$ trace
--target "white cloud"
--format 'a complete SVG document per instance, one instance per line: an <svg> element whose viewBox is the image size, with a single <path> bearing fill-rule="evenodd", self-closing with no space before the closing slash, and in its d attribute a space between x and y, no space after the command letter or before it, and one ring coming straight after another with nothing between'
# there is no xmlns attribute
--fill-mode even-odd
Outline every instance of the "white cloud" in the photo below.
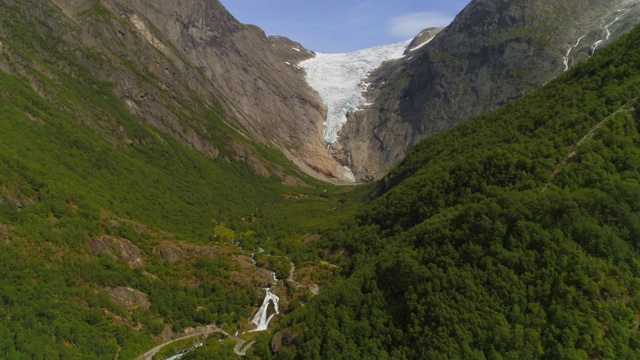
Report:
<svg viewBox="0 0 640 360"><path fill-rule="evenodd" d="M414 37L422 30L429 27L444 26L450 24L454 17L438 12L419 12L396 17L391 20L388 25L389 33L394 36L406 38Z"/></svg>

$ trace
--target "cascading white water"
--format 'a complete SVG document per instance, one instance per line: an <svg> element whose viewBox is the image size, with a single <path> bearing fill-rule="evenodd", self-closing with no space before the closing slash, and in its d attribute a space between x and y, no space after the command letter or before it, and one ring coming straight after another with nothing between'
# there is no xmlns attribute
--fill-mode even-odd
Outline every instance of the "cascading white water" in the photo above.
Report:
<svg viewBox="0 0 640 360"><path fill-rule="evenodd" d="M599 39L591 45L590 54L591 56L595 52L602 43L610 39L611 35L610 27L619 21L625 16L633 10L625 8L617 10L617 13L622 13L617 16L610 22L605 25L602 29L604 32L604 38ZM564 63L565 71L567 71L571 65L571 61L570 56L573 50L578 47L578 46L582 40L590 34L586 34L577 39L574 45L569 47L565 54L563 58Z"/></svg>
<svg viewBox="0 0 640 360"><path fill-rule="evenodd" d="M186 354L184 353L180 353L175 355L174 355L168 358L165 359L167 360L177 360L184 356Z"/></svg>
<svg viewBox="0 0 640 360"><path fill-rule="evenodd" d="M619 12L623 12L624 10L624 13L618 16L611 22L605 25L603 29L605 32L605 38L597 41L592 45L591 49L591 53L594 53L602 42L609 40L611 33L609 29L611 26L617 22L628 13L632 10L630 9L621 9L617 11Z"/></svg>
<svg viewBox="0 0 640 360"><path fill-rule="evenodd" d="M265 288L266 294L262 304L254 316L251 321L256 325L256 329L251 331L263 331L267 329L270 322L275 315L279 313L279 297L271 292L269 288ZM275 313L268 315L268 311L270 303L273 303L275 309Z"/></svg>
<svg viewBox="0 0 640 360"><path fill-rule="evenodd" d="M580 43L582 39L586 37L586 35L584 35L580 37L573 46L569 48L564 57L564 61L565 71L567 71L568 70L570 65L570 61L569 57L573 49L577 47Z"/></svg>

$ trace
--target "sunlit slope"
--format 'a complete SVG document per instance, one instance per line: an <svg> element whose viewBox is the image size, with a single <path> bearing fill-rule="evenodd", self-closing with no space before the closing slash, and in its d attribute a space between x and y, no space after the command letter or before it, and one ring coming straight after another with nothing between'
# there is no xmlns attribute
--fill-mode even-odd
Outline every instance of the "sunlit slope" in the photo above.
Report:
<svg viewBox="0 0 640 360"><path fill-rule="evenodd" d="M640 133L640 70L640 28L529 96L418 144L404 161L379 183L368 204L355 218L329 234L327 245L337 254L349 254L350 261L343 280L291 315L273 340L281 358L528 358L637 358L640 341L638 322L640 315Z"/></svg>
<svg viewBox="0 0 640 360"><path fill-rule="evenodd" d="M203 123L215 150L201 152L150 124L143 124L128 111L124 100L116 95L113 83L98 80L76 57L99 57L91 48L76 48L73 53L62 51L70 45L44 24L27 17L9 19L3 12L0 33L0 271L0 354L9 359L61 358L70 359L131 359L149 349L165 334L188 327L209 324L232 327L248 321L260 302L259 293L270 273L251 264L248 255L261 247L269 254L283 255L297 263L316 256L300 243L300 238L350 211L353 195L301 175L283 155L252 142L225 124L222 111L214 103L199 103L184 115L185 124L196 118Z"/></svg>

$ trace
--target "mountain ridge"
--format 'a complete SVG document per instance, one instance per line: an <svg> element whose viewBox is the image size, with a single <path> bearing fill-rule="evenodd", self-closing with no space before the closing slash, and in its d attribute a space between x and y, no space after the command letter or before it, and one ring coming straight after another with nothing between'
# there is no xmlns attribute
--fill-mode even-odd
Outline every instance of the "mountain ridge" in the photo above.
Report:
<svg viewBox="0 0 640 360"><path fill-rule="evenodd" d="M498 109L422 140L376 185L336 186L306 176L270 142L284 135L303 166L324 166L302 163L305 149L295 147L302 134L283 134L278 124L258 121L262 108L292 102L291 124L296 123L295 113L308 107L321 116L322 106L302 81L303 72L295 66L304 49L292 40L267 38L258 28L240 24L219 7L197 8L214 3L205 1L153 2L146 0L122 1L34 0L28 3L10 0L0 3L0 272L0 353L10 359L59 358L132 359L168 339L213 324L253 345L246 354L262 358L638 358L640 306L640 146L640 27L631 31L545 85ZM232 341L210 337L184 357L234 357ZM279 297L279 312L265 333L255 333L251 320L259 308L265 316L275 313L265 300L271 292ZM585 49L574 48L582 29L555 51L555 65L562 70L568 54L583 54ZM378 71L408 87L413 80L392 61ZM407 54L409 62L432 56L431 42ZM603 21L599 37L606 38L614 16ZM251 104L255 91L272 100L266 104ZM271 123L263 143L252 134ZM598 39L584 37L578 45L593 46ZM503 35L495 37L494 49L502 49ZM293 88L278 89L291 76ZM342 169L329 158L328 169ZM384 140L383 126L374 133ZM553 8L556 2L535 2ZM321 122L306 124L315 131Z"/></svg>
<svg viewBox="0 0 640 360"><path fill-rule="evenodd" d="M351 168L359 180L378 178L392 165L398 162L420 139L448 128L466 119L494 109L545 83L565 70L565 65L588 57L592 51L592 44L601 39L612 40L640 21L639 3L632 1L607 2L586 0L568 3L558 3L549 1L518 3L492 0L472 2L441 32L425 47L417 51L410 60L385 64L366 81L381 90L368 93L368 102L376 104L361 112L351 114L340 135L340 141L333 147L336 158ZM613 21L624 6L628 7L621 21ZM560 24L568 24L569 29L562 28ZM581 43L576 41L583 36Z"/></svg>
<svg viewBox="0 0 640 360"><path fill-rule="evenodd" d="M640 230L639 146L640 112L640 26L630 32L544 86L507 105L422 140L379 184L370 195L370 201L355 217L324 233L326 247L344 267L341 279L307 305L292 312L277 330L270 344L276 358L360 358L373 357L385 359L472 358L556 359L561 358L638 358L640 304L638 235Z"/></svg>
<svg viewBox="0 0 640 360"><path fill-rule="evenodd" d="M307 173L325 180L339 179L342 168L326 151L318 130L322 125L324 106L295 69L279 60L272 50L269 40L261 29L254 26L241 24L216 0L176 3L102 1L91 7L85 3L55 0L55 2L79 28L67 36L77 46L88 46L115 62L123 62L136 69L134 73L109 74L99 70L100 64L86 63L102 79L113 82L119 94L126 102L131 111L142 120L170 133L202 151L212 154L211 140L207 134L200 119L188 126L183 126L186 108L213 106L227 123L261 144L276 148L286 155ZM143 83L137 74L147 74L163 85L154 89ZM190 99L188 103L178 104L174 99ZM97 14L103 16L100 21L94 21ZM136 54L135 58L127 58L127 54ZM118 44L115 50L110 42Z"/></svg>

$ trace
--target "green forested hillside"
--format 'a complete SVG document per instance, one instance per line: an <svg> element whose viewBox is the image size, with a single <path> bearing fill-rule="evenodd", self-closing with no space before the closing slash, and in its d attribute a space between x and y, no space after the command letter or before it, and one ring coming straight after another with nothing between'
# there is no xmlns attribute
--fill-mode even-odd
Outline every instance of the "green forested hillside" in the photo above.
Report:
<svg viewBox="0 0 640 360"><path fill-rule="evenodd" d="M114 94L110 83L99 81L74 56L98 56L86 48L73 48L44 23L28 17L11 17L12 6L1 3L0 54L0 359L132 359L153 347L165 328L177 331L189 326L216 324L230 328L248 322L255 306L261 304L259 289L266 285L254 273L248 255L261 247L270 255L286 255L300 265L316 256L299 239L349 212L357 194L304 177L280 154L256 144L229 128L216 104L198 104L208 112L192 114L205 124L219 153L209 158L149 125L141 124ZM280 169L280 175L262 176L254 172L248 161L237 155L238 148L253 153L253 160ZM118 290L135 297L128 306L116 300ZM305 186L287 186L282 183L287 175ZM192 119L184 118L185 127Z"/></svg>
<svg viewBox="0 0 640 360"><path fill-rule="evenodd" d="M370 202L351 220L325 234L326 245L335 253L348 254L350 262L342 278L307 305L291 314L281 325L273 346L285 345L275 358L326 359L330 358L427 359L625 359L640 358L640 105L640 28L527 97L420 143L373 191ZM265 344L261 348L265 357L272 357Z"/></svg>
<svg viewBox="0 0 640 360"><path fill-rule="evenodd" d="M189 127L193 116L216 151L206 156L172 136L133 117L110 83L98 80L84 63L115 67L90 48L72 46L42 19L62 15L48 6L39 8L38 17L29 18L24 8L9 2L0 4L0 302L0 359L132 359L156 345L162 333L214 323L230 331L246 323L261 300L256 290L272 279L266 268L285 278L293 261L298 268L323 257L341 266L340 277L327 281L337 266L321 263L332 270L308 274L323 290L314 298L309 290L294 300L294 279L281 286L283 311L296 310L279 318L275 335L264 333L248 354L254 358L507 359L581 359L640 358L640 28L530 96L420 143L361 203L368 188L337 188L305 177L279 153L256 144L227 126L219 105L185 98L180 126ZM233 344L214 340L188 355L189 359L230 356ZM261 247L267 251L257 264L265 267L262 278L247 256ZM276 171L267 177L256 174L252 161ZM137 75L156 86L153 76L131 65ZM300 185L283 185L287 178ZM97 2L91 11L101 12Z"/></svg>

